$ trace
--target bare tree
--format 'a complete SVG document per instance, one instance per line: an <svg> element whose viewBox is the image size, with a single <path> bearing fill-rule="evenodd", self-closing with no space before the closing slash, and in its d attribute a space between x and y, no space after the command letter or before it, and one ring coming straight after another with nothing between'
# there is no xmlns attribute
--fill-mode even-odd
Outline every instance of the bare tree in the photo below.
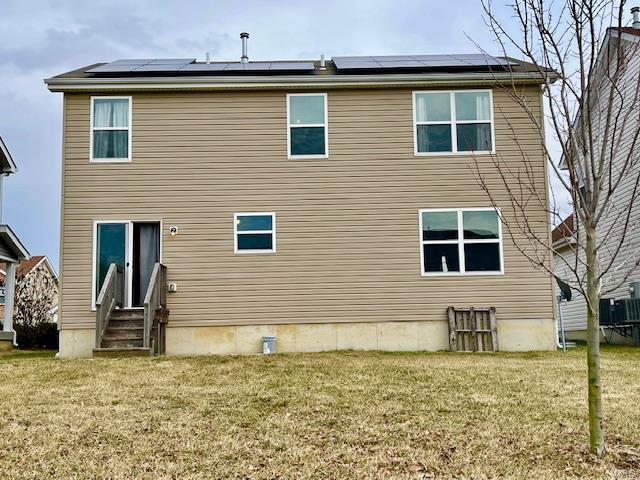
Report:
<svg viewBox="0 0 640 480"><path fill-rule="evenodd" d="M637 152L640 130L640 68L631 68L638 53L637 42L623 41L623 22L626 1L600 0L513 0L509 6L513 17L507 21L493 7L492 0L483 0L485 19L505 57L511 52L534 65L543 78L544 115L540 114L540 101L522 95L516 84L501 86L530 117L539 132L545 157L557 184L570 196L577 228L571 233L573 256L554 256L562 265L554 271L550 259L556 252L551 240L527 214L533 208L546 209L554 225L562 221L554 192L549 195L547 185L535 180L534 170L539 168L539 157L530 156L525 146L519 146L523 162L508 164L497 151L491 160L507 192L509 215L503 215L503 225L519 251L538 268L562 280L584 297L587 305L587 344L589 426L591 451L600 457L605 451L602 423L602 394L600 370L599 300L623 285L640 262L639 245L629 246L631 232L638 224L636 204L640 193L640 157ZM494 191L477 169L480 184L496 207ZM552 137L545 143L545 126ZM513 129L513 142L520 145ZM510 30L515 17L516 31ZM556 151L549 145L558 144Z"/></svg>
<svg viewBox="0 0 640 480"><path fill-rule="evenodd" d="M42 265L30 272L17 282L15 292L15 306L14 321L17 328L18 326L23 335L29 336L27 343L32 344L35 339L40 335L40 330L51 322L51 311L53 303L57 291L54 278L46 272L46 268Z"/></svg>

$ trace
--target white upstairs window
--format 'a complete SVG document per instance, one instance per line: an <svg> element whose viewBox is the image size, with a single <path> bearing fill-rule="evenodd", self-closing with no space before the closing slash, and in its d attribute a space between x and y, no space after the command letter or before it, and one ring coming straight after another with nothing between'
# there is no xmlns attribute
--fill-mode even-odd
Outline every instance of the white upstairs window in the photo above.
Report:
<svg viewBox="0 0 640 480"><path fill-rule="evenodd" d="M414 139L414 154L419 155L431 155L481 153L492 153L494 149L492 94L490 90L464 90L460 91L422 91L413 93Z"/></svg>
<svg viewBox="0 0 640 480"><path fill-rule="evenodd" d="M287 116L288 158L326 158L328 154L327 109L327 93L322 93L287 94Z"/></svg>
<svg viewBox="0 0 640 480"><path fill-rule="evenodd" d="M131 97L91 97L91 119L90 158L92 162L125 162L131 160Z"/></svg>

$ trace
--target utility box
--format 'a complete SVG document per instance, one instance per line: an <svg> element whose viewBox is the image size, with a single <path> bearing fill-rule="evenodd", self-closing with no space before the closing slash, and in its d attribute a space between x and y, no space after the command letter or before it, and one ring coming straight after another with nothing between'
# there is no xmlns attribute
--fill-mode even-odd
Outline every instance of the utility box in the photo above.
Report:
<svg viewBox="0 0 640 480"><path fill-rule="evenodd" d="M262 348L263 354L271 354L276 352L276 337L274 336L263 336L262 341Z"/></svg>

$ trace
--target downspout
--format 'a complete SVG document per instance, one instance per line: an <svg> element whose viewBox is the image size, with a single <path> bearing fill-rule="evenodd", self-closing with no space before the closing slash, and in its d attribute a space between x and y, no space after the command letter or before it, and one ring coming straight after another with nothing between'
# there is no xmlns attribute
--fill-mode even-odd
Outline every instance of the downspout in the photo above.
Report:
<svg viewBox="0 0 640 480"><path fill-rule="evenodd" d="M3 183L4 177L8 175L8 174L3 171L4 170L0 169L0 224L2 224L3 196Z"/></svg>
<svg viewBox="0 0 640 480"><path fill-rule="evenodd" d="M5 278L5 305L3 327L4 332L13 332L13 342L14 346L17 346L17 336L15 331L13 328L13 315L15 296L16 270L16 263L8 261Z"/></svg>
<svg viewBox="0 0 640 480"><path fill-rule="evenodd" d="M566 352L566 340L564 326L563 322L562 307L562 302L563 298L562 295L557 295L558 317L555 322L556 332L556 340L557 348L562 348L563 351Z"/></svg>

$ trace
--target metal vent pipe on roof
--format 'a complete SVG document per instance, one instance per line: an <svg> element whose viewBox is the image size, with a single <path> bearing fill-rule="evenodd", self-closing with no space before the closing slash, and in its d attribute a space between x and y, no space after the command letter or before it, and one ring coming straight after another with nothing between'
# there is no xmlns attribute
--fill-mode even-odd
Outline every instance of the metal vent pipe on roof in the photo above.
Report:
<svg viewBox="0 0 640 480"><path fill-rule="evenodd" d="M630 9L633 17L633 21L632 26L635 29L640 29L640 7L636 6Z"/></svg>
<svg viewBox="0 0 640 480"><path fill-rule="evenodd" d="M242 43L242 50L241 63L245 64L248 63L248 55L247 46L249 35L249 33L243 32L240 35L240 36Z"/></svg>

